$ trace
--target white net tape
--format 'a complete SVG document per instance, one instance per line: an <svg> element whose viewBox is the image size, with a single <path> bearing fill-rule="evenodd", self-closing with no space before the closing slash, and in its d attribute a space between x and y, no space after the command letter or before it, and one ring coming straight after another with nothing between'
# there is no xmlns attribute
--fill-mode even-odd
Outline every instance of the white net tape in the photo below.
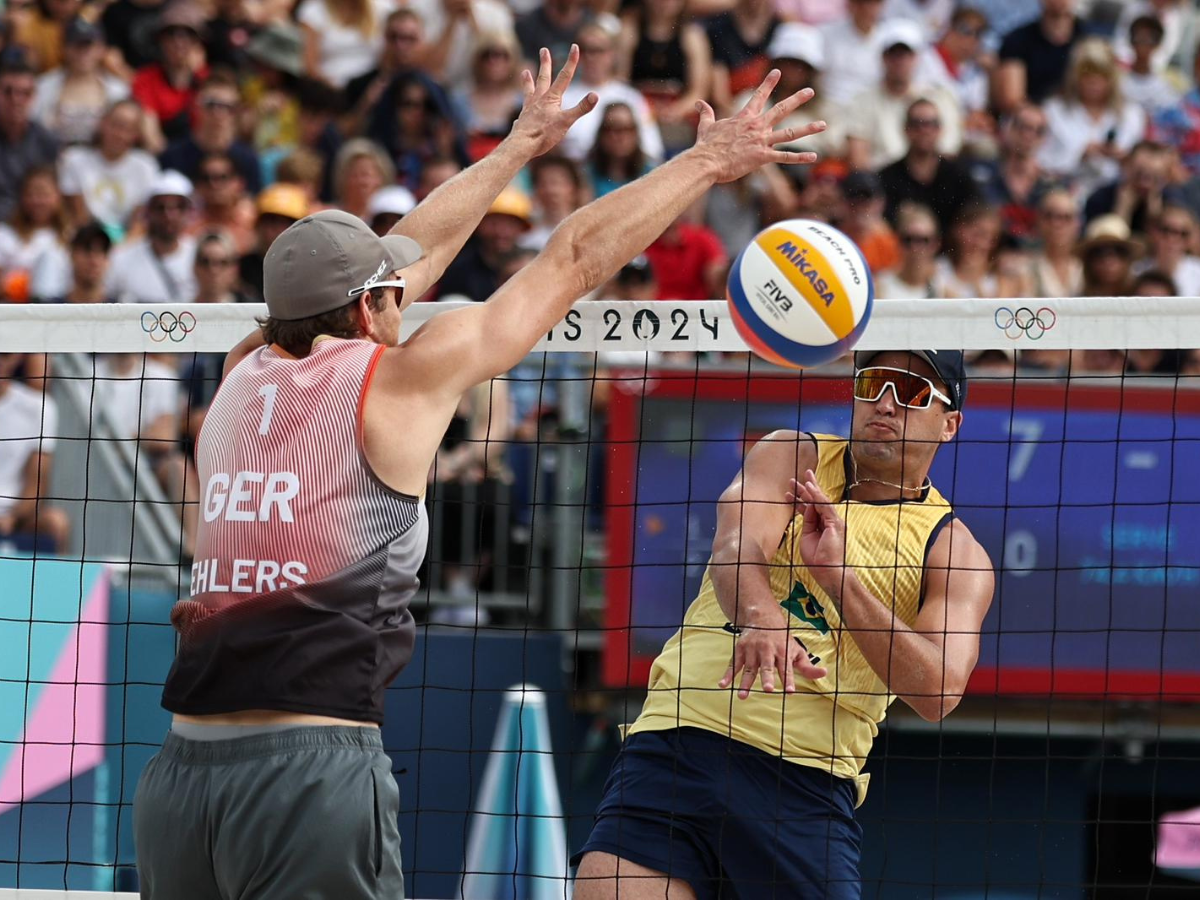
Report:
<svg viewBox="0 0 1200 900"><path fill-rule="evenodd" d="M1200 299L1184 297L1075 297L1055 299L878 300L858 349L871 350L922 347L939 347L966 350L1005 349L1187 349L1200 347ZM97 304L93 305L0 305L0 352L225 352L245 336L267 309L260 304ZM694 302L581 301L534 349L553 352L642 351L743 351L747 348L736 332L724 300ZM403 338L433 316L469 304L461 303L415 304L404 312Z"/></svg>

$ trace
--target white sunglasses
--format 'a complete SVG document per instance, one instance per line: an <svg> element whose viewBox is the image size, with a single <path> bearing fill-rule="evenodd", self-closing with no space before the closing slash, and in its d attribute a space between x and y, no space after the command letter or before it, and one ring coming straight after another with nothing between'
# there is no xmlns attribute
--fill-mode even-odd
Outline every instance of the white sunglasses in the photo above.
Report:
<svg viewBox="0 0 1200 900"><path fill-rule="evenodd" d="M401 299L407 283L403 277L390 280L380 280L358 287L348 290L347 297L353 298L377 288L393 287L398 288L401 292Z"/></svg>
<svg viewBox="0 0 1200 900"><path fill-rule="evenodd" d="M854 380L854 398L866 402L877 402L890 386L897 404L907 409L928 409L935 398L953 409L953 402L947 395L937 389L930 379L903 369L879 366L857 369Z"/></svg>

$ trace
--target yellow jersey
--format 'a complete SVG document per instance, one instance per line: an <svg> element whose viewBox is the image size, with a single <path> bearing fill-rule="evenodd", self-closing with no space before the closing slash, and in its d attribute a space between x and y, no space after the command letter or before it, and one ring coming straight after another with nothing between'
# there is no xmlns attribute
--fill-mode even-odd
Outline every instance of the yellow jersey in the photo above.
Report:
<svg viewBox="0 0 1200 900"><path fill-rule="evenodd" d="M691 726L713 731L801 765L817 767L857 782L859 804L865 796L868 777L861 771L887 709L895 697L866 661L849 631L844 629L835 605L807 571L798 548L803 517L797 515L786 529L768 570L771 592L789 614L791 628L827 675L814 681L797 676L795 694L762 692L759 680L746 700L736 698L737 678L730 689L717 686L731 660L735 637L718 602L709 570L705 573L698 596L686 612L682 628L670 638L653 664L644 708L626 734ZM831 435L813 435L818 450L817 483L838 506L845 523L846 560L865 587L911 627L921 606L925 558L942 527L952 519L952 508L931 485L919 499L876 503L845 500L847 440Z"/></svg>

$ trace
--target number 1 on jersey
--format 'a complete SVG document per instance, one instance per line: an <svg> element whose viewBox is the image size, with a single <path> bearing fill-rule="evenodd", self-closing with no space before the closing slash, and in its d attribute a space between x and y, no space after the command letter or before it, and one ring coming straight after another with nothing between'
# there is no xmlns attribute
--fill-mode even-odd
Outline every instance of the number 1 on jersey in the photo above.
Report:
<svg viewBox="0 0 1200 900"><path fill-rule="evenodd" d="M267 434L270 427L276 397L278 389L278 385L274 384L265 384L259 390L258 395L264 397L264 403L262 416L259 427L258 432L260 436Z"/></svg>

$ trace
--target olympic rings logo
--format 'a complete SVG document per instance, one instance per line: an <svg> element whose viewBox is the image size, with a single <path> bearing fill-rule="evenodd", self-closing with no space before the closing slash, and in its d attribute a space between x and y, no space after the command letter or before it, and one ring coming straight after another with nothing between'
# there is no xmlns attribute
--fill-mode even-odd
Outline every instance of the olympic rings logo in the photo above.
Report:
<svg viewBox="0 0 1200 900"><path fill-rule="evenodd" d="M1035 312L1027 307L1019 307L1014 311L1006 307L1000 307L994 314L995 325L1011 340L1017 340L1023 335L1031 340L1039 340L1055 326L1057 317L1053 310L1047 307L1042 307Z"/></svg>
<svg viewBox="0 0 1200 900"><path fill-rule="evenodd" d="M195 328L198 322L192 313L186 311L178 315L168 311L157 314L146 312L141 315L141 326L143 331L150 336L151 340L157 343L161 343L169 339L177 343L184 341Z"/></svg>

